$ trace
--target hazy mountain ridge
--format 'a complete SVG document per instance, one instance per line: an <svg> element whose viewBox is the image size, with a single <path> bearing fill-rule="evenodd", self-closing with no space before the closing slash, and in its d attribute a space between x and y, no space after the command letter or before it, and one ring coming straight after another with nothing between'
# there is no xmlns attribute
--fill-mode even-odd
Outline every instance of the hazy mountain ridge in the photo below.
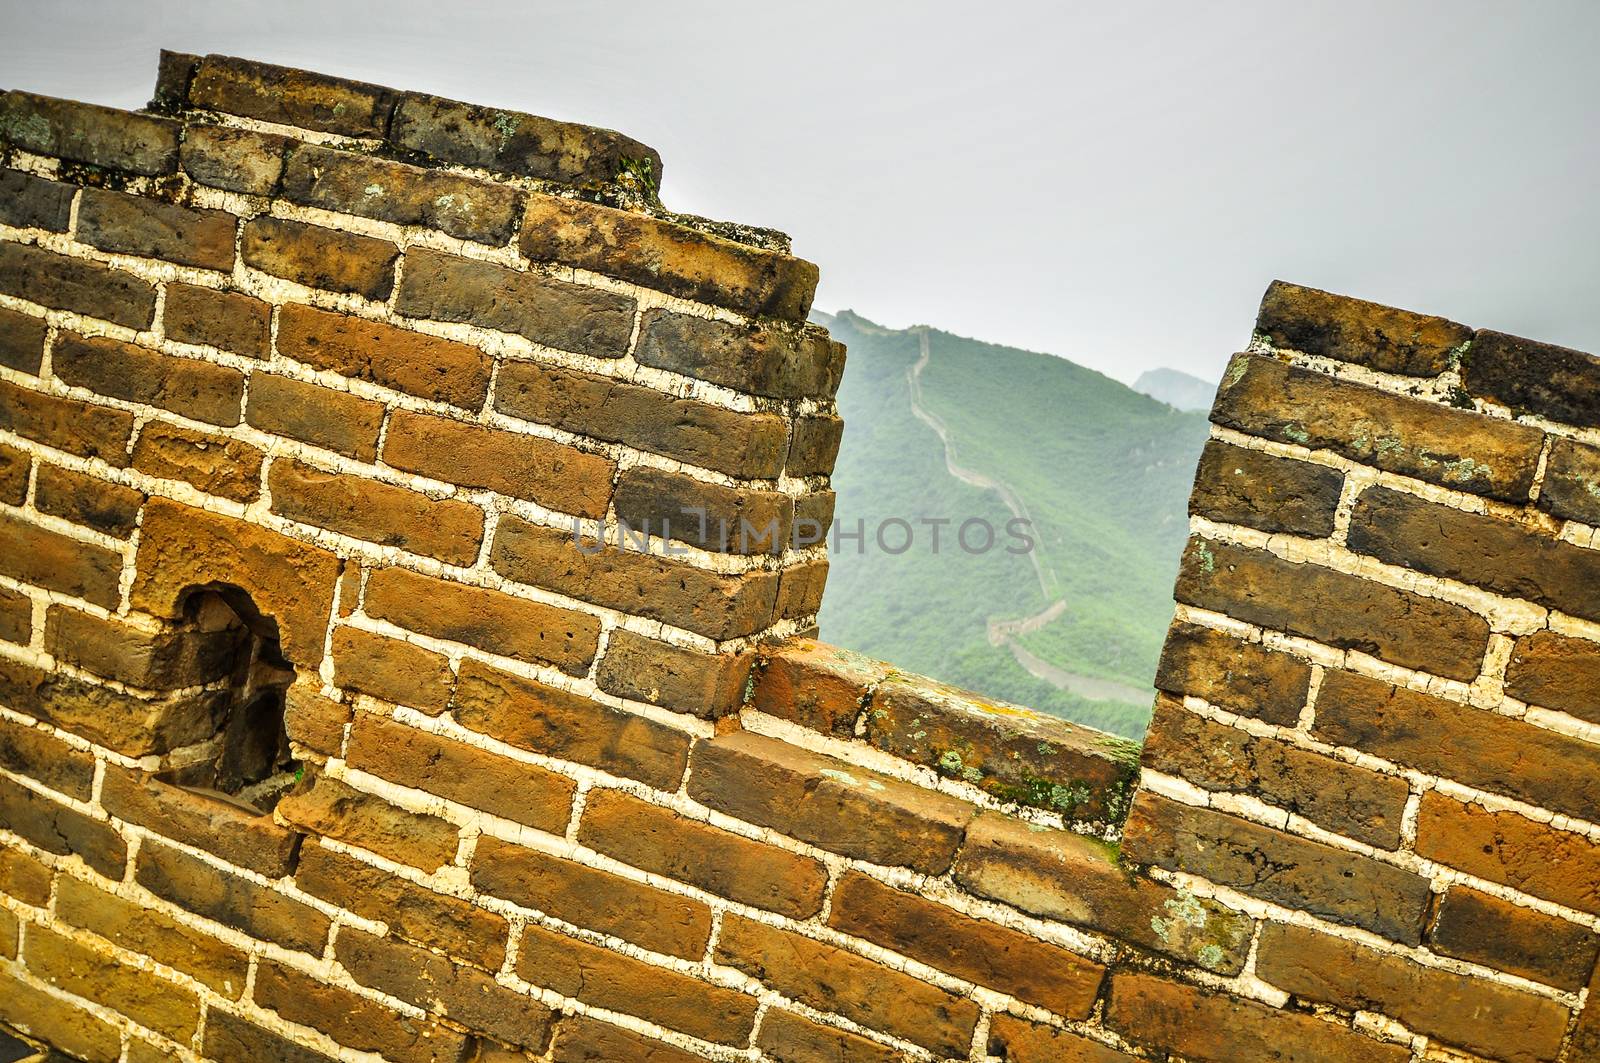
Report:
<svg viewBox="0 0 1600 1063"><path fill-rule="evenodd" d="M1143 372L1134 383L1133 389L1180 410L1206 412L1211 408L1216 390L1215 383L1178 370L1167 368L1158 368Z"/></svg>

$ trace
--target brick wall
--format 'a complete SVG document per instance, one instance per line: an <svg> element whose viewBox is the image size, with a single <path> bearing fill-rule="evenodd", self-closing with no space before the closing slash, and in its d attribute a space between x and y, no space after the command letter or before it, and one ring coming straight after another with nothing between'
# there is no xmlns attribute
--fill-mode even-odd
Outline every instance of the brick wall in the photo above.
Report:
<svg viewBox="0 0 1600 1063"><path fill-rule="evenodd" d="M151 110L134 114L12 92L0 102L0 1019L86 1060L870 1061L1355 1060L1600 1058L1600 1022L1583 1009L1600 936L1600 625L1596 548L1600 372L1587 356L1279 284L1269 292L1254 345L1228 369L1194 496L1195 523L1140 780L1137 748L1094 731L935 684L811 639L827 559L791 529L829 519L842 349L804 322L816 274L776 233L670 214L655 196L660 157L620 134L220 57L165 56ZM663 531L671 548L625 549L621 520Z"/></svg>

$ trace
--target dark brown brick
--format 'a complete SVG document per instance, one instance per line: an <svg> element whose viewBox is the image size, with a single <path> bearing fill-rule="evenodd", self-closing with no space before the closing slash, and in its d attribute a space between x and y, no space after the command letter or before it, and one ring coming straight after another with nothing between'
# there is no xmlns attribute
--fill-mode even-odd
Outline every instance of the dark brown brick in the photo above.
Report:
<svg viewBox="0 0 1600 1063"><path fill-rule="evenodd" d="M615 504L617 517L630 529L657 538L681 541L710 551L741 554L781 554L788 544L793 513L793 498L779 491L708 483L680 473L636 465L623 471L618 481Z"/></svg>
<svg viewBox="0 0 1600 1063"><path fill-rule="evenodd" d="M119 962L40 925L29 928L24 954L27 967L36 978L56 988L116 1010L142 1026L184 1043L194 1035L200 1018L200 1002L194 993L152 973L125 966Z"/></svg>
<svg viewBox="0 0 1600 1063"><path fill-rule="evenodd" d="M741 705L753 659L752 653L705 653L652 639L618 628L612 634L595 678L602 690L623 698L651 703L706 719L717 719L736 712Z"/></svg>
<svg viewBox="0 0 1600 1063"><path fill-rule="evenodd" d="M1428 936L1428 944L1434 951L1575 992L1584 986L1600 955L1600 936L1589 928L1538 912L1466 886L1453 884L1441 900Z"/></svg>
<svg viewBox="0 0 1600 1063"><path fill-rule="evenodd" d="M350 627L339 627L333 634L334 683L343 690L368 694L383 700L419 709L431 715L438 715L448 705L454 676L445 657L410 643Z"/></svg>
<svg viewBox="0 0 1600 1063"><path fill-rule="evenodd" d="M750 635L767 627L772 616L777 586L776 573L757 571L740 574L715 573L681 561L609 546L596 551L594 542L585 540L582 550L574 528L546 528L507 514L500 520L491 551L491 566L504 577L607 607L619 609L677 626L718 641Z"/></svg>
<svg viewBox="0 0 1600 1063"><path fill-rule="evenodd" d="M553 1063L603 1063L614 1060L626 1060L630 1063L697 1063L702 1057L586 1016L572 1015L563 1019L556 1033L552 1057Z"/></svg>
<svg viewBox="0 0 1600 1063"><path fill-rule="evenodd" d="M158 406L197 420L224 426L238 425L241 419L244 377L238 370L196 359L170 356L131 344L105 338L84 338L64 331L54 345L51 370L63 381L122 400Z"/></svg>
<svg viewBox="0 0 1600 1063"><path fill-rule="evenodd" d="M270 356L270 324L272 309L269 304L248 295L175 282L167 284L163 326L168 338L181 342L212 346L226 352L262 359Z"/></svg>
<svg viewBox="0 0 1600 1063"><path fill-rule="evenodd" d="M59 997L47 993L22 980L8 968L0 968L0 1020L23 1033L39 1038L48 1038L50 1044L74 1058L96 1063L116 1063L122 1057L121 1036L116 1027Z"/></svg>
<svg viewBox="0 0 1600 1063"><path fill-rule="evenodd" d="M713 1043L743 1046L751 1033L757 1009L757 999L566 936L530 922L524 929L516 970L523 979L591 1005L629 1014Z"/></svg>
<svg viewBox="0 0 1600 1063"><path fill-rule="evenodd" d="M275 811L280 819L306 832L346 842L429 873L453 861L459 844L459 827L436 816L410 812L383 799L325 776L318 776L311 785L282 797Z"/></svg>
<svg viewBox="0 0 1600 1063"><path fill-rule="evenodd" d="M1476 335L1464 358L1463 383L1468 393L1512 408L1516 414L1529 413L1566 423L1586 427L1600 426L1600 360L1584 352L1483 329Z"/></svg>
<svg viewBox="0 0 1600 1063"><path fill-rule="evenodd" d="M776 1063L832 1063L837 1060L853 1063L895 1063L905 1057L895 1050L839 1028L829 1026L777 1009L770 1009L763 1018L758 1043L766 1058Z"/></svg>
<svg viewBox="0 0 1600 1063"><path fill-rule="evenodd" d="M1277 457L1211 439L1204 448L1189 505L1189 513L1226 523L1237 524L1272 532L1281 532L1321 539L1331 534L1342 490L1343 474L1337 470L1293 459Z"/></svg>
<svg viewBox="0 0 1600 1063"><path fill-rule="evenodd" d="M48 308L75 312L138 330L148 328L154 317L155 291L149 284L129 274L98 263L71 258L35 246L8 243L0 245L0 290Z"/></svg>
<svg viewBox="0 0 1600 1063"><path fill-rule="evenodd" d="M19 849L0 845L0 891L33 906L42 908L48 903L53 875L50 868L33 856Z"/></svg>
<svg viewBox="0 0 1600 1063"><path fill-rule="evenodd" d="M1401 956L1384 953L1304 927L1270 923L1262 932L1257 965L1258 975L1299 997L1348 1009L1375 1012L1393 1017L1413 1031L1509 1063L1535 1063L1554 1059L1560 1050L1569 1017L1566 1009L1556 1002L1475 977L1423 966Z"/></svg>
<svg viewBox="0 0 1600 1063"><path fill-rule="evenodd" d="M1193 695L1230 711L1280 725L1294 726L1306 702L1311 674L1310 665L1289 655L1213 629L1178 621L1170 629L1155 679L1156 688L1175 695Z"/></svg>
<svg viewBox="0 0 1600 1063"><path fill-rule="evenodd" d="M400 253L397 246L387 241L280 218L260 216L244 223L241 247L244 262L255 269L311 287L359 295L372 300L387 300L393 288L395 265Z"/></svg>
<svg viewBox="0 0 1600 1063"><path fill-rule="evenodd" d="M354 767L405 786L420 789L488 813L556 835L562 835L569 821L576 784L570 779L541 767L475 748L460 741L420 731L385 718L364 714L359 715L350 735L346 759Z"/></svg>
<svg viewBox="0 0 1600 1063"><path fill-rule="evenodd" d="M1516 503L1527 500L1543 442L1543 433L1537 429L1420 399L1406 397L1288 365L1267 355L1236 355L1223 378L1211 420L1249 434L1317 449L1329 449L1354 461L1451 488Z"/></svg>
<svg viewBox="0 0 1600 1063"><path fill-rule="evenodd" d="M0 96L0 139L29 152L152 177L172 172L177 164L180 124L170 119L12 90Z"/></svg>
<svg viewBox="0 0 1600 1063"><path fill-rule="evenodd" d="M497 380L495 406L497 411L609 442L620 443L741 478L775 478L783 468L788 427L782 417L769 413L741 413L688 398L681 398L613 377L528 362L507 362Z"/></svg>
<svg viewBox="0 0 1600 1063"><path fill-rule="evenodd" d="M1484 879L1510 886L1530 895L1593 914L1600 914L1600 845L1581 834L1561 830L1511 812L1493 812L1475 803L1463 803L1430 790L1422 796L1416 850L1420 856Z"/></svg>
<svg viewBox="0 0 1600 1063"><path fill-rule="evenodd" d="M977 1004L833 946L731 914L725 917L716 955L719 962L734 966L790 998L817 1009L840 1014L871 1028L904 1038L943 1056L957 1056L968 1051L978 1015Z"/></svg>
<svg viewBox="0 0 1600 1063"><path fill-rule="evenodd" d="M803 920L821 910L828 871L819 861L736 835L682 816L619 791L595 789L588 795L579 837L581 843L641 869L696 886L729 899Z"/></svg>
<svg viewBox="0 0 1600 1063"><path fill-rule="evenodd" d="M292 1042L253 1023L215 1008L209 1008L203 1044L203 1056L218 1063L258 1063L262 1060L272 1060L276 1063L334 1063L332 1057Z"/></svg>
<svg viewBox="0 0 1600 1063"><path fill-rule="evenodd" d="M471 410L481 408L488 389L491 360L477 348L385 324L304 306L288 305L281 310L276 344L281 355L358 379Z"/></svg>
<svg viewBox="0 0 1600 1063"><path fill-rule="evenodd" d="M60 671L44 671L11 658L0 658L0 698L7 704L126 756L136 757L165 752L213 737L227 701L224 692L208 691L170 696L145 695L84 680Z"/></svg>
<svg viewBox="0 0 1600 1063"><path fill-rule="evenodd" d="M809 311L819 273L815 265L782 253L739 244L668 221L576 200L536 194L528 198L520 249L533 261L554 262L609 275L672 294L753 315L802 322Z"/></svg>
<svg viewBox="0 0 1600 1063"><path fill-rule="evenodd" d="M448 582L398 568L382 568L369 575L363 607L368 614L425 635L475 646L487 651L531 663L548 663L576 676L586 674L597 651L600 623L594 616L487 589Z"/></svg>
<svg viewBox="0 0 1600 1063"><path fill-rule="evenodd" d="M1472 329L1440 317L1411 312L1274 280L1263 297L1255 331L1277 347L1365 365L1378 370L1415 376L1436 376L1454 363L1454 355L1473 337Z"/></svg>
<svg viewBox="0 0 1600 1063"><path fill-rule="evenodd" d="M119 586L123 561L121 555L103 547L87 543L38 527L19 517L0 513L0 572L15 579L109 608L115 608L120 598Z"/></svg>
<svg viewBox="0 0 1600 1063"><path fill-rule="evenodd" d="M181 112L186 104L190 85L201 59L198 55L172 51L164 48L159 51L157 80L154 92L147 109L157 113L172 114Z"/></svg>
<svg viewBox="0 0 1600 1063"><path fill-rule="evenodd" d="M345 725L349 722L352 712L350 706L323 696L317 688L320 684L320 679L314 687L311 683L293 685L286 691L284 720L287 736L297 746L326 757L338 755L342 751Z"/></svg>
<svg viewBox="0 0 1600 1063"><path fill-rule="evenodd" d="M808 639L792 638L765 648L755 674L752 704L758 710L837 737L853 737L856 721L868 702L871 688L891 674L890 666L857 653Z"/></svg>
<svg viewBox="0 0 1600 1063"><path fill-rule="evenodd" d="M652 149L617 132L415 93L405 93L396 109L389 140L397 148L443 162L542 179L578 184L607 183L616 180L625 167L643 168L657 184L661 174L661 157Z"/></svg>
<svg viewBox="0 0 1600 1063"><path fill-rule="evenodd" d="M78 240L105 251L159 259L203 269L230 272L234 261L237 217L223 210L189 208L142 197L90 187L84 189L79 206L76 233Z"/></svg>
<svg viewBox="0 0 1600 1063"><path fill-rule="evenodd" d="M47 326L43 319L0 307L0 366L33 375L38 375L41 366Z"/></svg>
<svg viewBox="0 0 1600 1063"><path fill-rule="evenodd" d="M272 816L217 793L195 790L164 782L135 771L108 764L100 801L109 813L123 820L139 824L165 837L212 853L229 862L275 879L288 873L299 841L295 834L274 822Z"/></svg>
<svg viewBox="0 0 1600 1063"><path fill-rule="evenodd" d="M134 530L145 495L135 489L112 483L91 475L40 461L35 478L35 506L40 511L118 538L127 538Z"/></svg>
<svg viewBox="0 0 1600 1063"><path fill-rule="evenodd" d="M78 400L49 395L0 380L0 429L83 457L98 458L115 467L126 466L129 460L126 447L133 425L133 414Z"/></svg>
<svg viewBox="0 0 1600 1063"><path fill-rule="evenodd" d="M668 791L676 790L686 768L690 738L683 732L572 693L503 672L468 658L462 662L453 703L453 714L462 725L514 746L588 765Z"/></svg>
<svg viewBox="0 0 1600 1063"><path fill-rule="evenodd" d="M1515 645L1507 676L1507 692L1517 698L1541 706L1566 712L1590 722L1600 723L1600 644L1547 631L1540 631L1519 638Z"/></svg>
<svg viewBox="0 0 1600 1063"><path fill-rule="evenodd" d="M845 429L844 420L834 414L796 417L794 424L793 433L784 469L788 475L801 477L832 474Z"/></svg>
<svg viewBox="0 0 1600 1063"><path fill-rule="evenodd" d="M292 141L284 137L222 126L192 123L187 126L180 152L180 161L183 169L196 183L245 194L270 195L276 190L283 172L285 150Z"/></svg>
<svg viewBox="0 0 1600 1063"><path fill-rule="evenodd" d="M32 599L21 593L8 590L0 590L0 639L25 646L31 638L32 624Z"/></svg>
<svg viewBox="0 0 1600 1063"><path fill-rule="evenodd" d="M8 719L0 719L0 767L32 778L52 790L82 801L88 801L91 795L95 761L91 753L73 748L44 729Z"/></svg>
<svg viewBox="0 0 1600 1063"><path fill-rule="evenodd" d="M830 398L836 392L844 366L844 345L830 339L825 329L812 325L786 326L775 323L742 325L654 308L645 313L635 356L642 364L672 371L757 395L778 398Z"/></svg>
<svg viewBox="0 0 1600 1063"><path fill-rule="evenodd" d="M1302 816L1327 829L1383 849L1397 849L1401 840L1401 821L1409 791L1406 780L1387 776L1300 748L1283 741L1258 736L1208 720L1185 709L1179 701L1161 696L1145 740L1143 766L1180 777L1208 790L1248 794Z"/></svg>
<svg viewBox="0 0 1600 1063"><path fill-rule="evenodd" d="M775 607L775 619L796 619L815 616L819 610L829 568L828 563L824 558L791 566L782 570L777 600Z"/></svg>
<svg viewBox="0 0 1600 1063"><path fill-rule="evenodd" d="M1593 525L1600 525L1600 448L1567 438L1553 438L1539 500L1540 508L1559 517Z"/></svg>
<svg viewBox="0 0 1600 1063"><path fill-rule="evenodd" d="M762 736L736 731L696 745L689 785L690 795L710 807L835 852L884 865L906 866L936 875L949 867L975 809L963 802Z"/></svg>
<svg viewBox="0 0 1600 1063"><path fill-rule="evenodd" d="M147 955L163 964L190 975L213 990L229 998L238 999L245 986L248 958L244 952L148 907L111 894L78 879L64 875L59 880L56 908L58 918L70 925L90 931L127 950Z"/></svg>
<svg viewBox="0 0 1600 1063"><path fill-rule="evenodd" d="M25 452L0 445L0 501L7 505L21 506L26 496L31 473L32 457Z"/></svg>
<svg viewBox="0 0 1600 1063"><path fill-rule="evenodd" d="M480 838L472 863L472 883L478 890L576 925L615 935L652 951L695 961L704 954L711 930L711 911L705 904L572 861L486 836Z"/></svg>
<svg viewBox="0 0 1600 1063"><path fill-rule="evenodd" d="M192 625L146 629L113 616L105 619L61 605L51 605L47 619L44 646L55 657L122 683L147 689L170 689L198 686L225 677L231 671L239 641L237 629L206 631Z"/></svg>
<svg viewBox="0 0 1600 1063"><path fill-rule="evenodd" d="M325 528L382 545L393 546L456 565L470 565L477 558L483 532L483 511L470 503L452 498L436 500L408 489L346 473L327 472L290 457L275 460L267 474L273 512L301 522Z"/></svg>
<svg viewBox="0 0 1600 1063"><path fill-rule="evenodd" d="M1126 972L1114 976L1105 1019L1107 1025L1137 1045L1176 1054L1199 1063L1267 1063L1280 1060L1298 1063L1404 1063L1411 1058L1410 1044L1378 1043L1343 1025L1319 1017L1277 1009L1251 1001L1239 1000L1144 973Z"/></svg>
<svg viewBox="0 0 1600 1063"><path fill-rule="evenodd" d="M465 1057L469 1040L459 1032L425 1020L419 1021L382 1003L275 962L262 962L258 969L254 993L255 1001L293 1023L316 1028L340 1044L357 1050L376 1052L396 1063L453 1063Z"/></svg>
<svg viewBox="0 0 1600 1063"><path fill-rule="evenodd" d="M1484 709L1474 708L1363 676L1336 670L1325 675L1318 697L1315 734L1322 739L1490 791L1501 793L1590 820L1600 819L1600 746Z"/></svg>
<svg viewBox="0 0 1600 1063"><path fill-rule="evenodd" d="M320 956L328 934L329 920L314 908L246 878L227 872L160 842L147 838L141 845L135 873L138 883L164 899L206 918L254 937L291 949Z"/></svg>
<svg viewBox="0 0 1600 1063"><path fill-rule="evenodd" d="M255 61L210 54L201 60L188 95L192 106L279 124L353 137L382 138L387 133L389 120L399 96L393 89Z"/></svg>
<svg viewBox="0 0 1600 1063"><path fill-rule="evenodd" d="M452 322L465 322L488 329L518 334L545 346L601 358L616 358L625 354L632 337L635 301L627 296L577 285L551 277L423 249L409 250L396 309L406 316Z"/></svg>
<svg viewBox="0 0 1600 1063"><path fill-rule="evenodd" d="M513 187L325 147L299 144L291 153L284 176L283 195L295 203L411 226L429 227L461 239L496 245L506 244L515 232L521 196Z"/></svg>
<svg viewBox="0 0 1600 1063"><path fill-rule="evenodd" d="M89 866L109 878L118 879L122 877L126 859L126 842L108 823L96 820L6 778L0 778L0 820L12 832L41 849L59 856L78 855Z"/></svg>
<svg viewBox="0 0 1600 1063"><path fill-rule="evenodd" d="M1003 1059L1010 1063L1133 1063L1136 1057L1073 1032L1030 1022L1002 1013L994 1016L991 1023L988 1045L988 1055Z"/></svg>
<svg viewBox="0 0 1600 1063"><path fill-rule="evenodd" d="M1138 796L1125 829L1123 854L1133 862L1192 873L1257 898L1360 927L1402 943L1418 944L1431 894L1427 879L1376 860L1210 810L1181 804L1147 791Z"/></svg>
<svg viewBox="0 0 1600 1063"><path fill-rule="evenodd" d="M0 169L0 223L19 228L36 228L54 232L65 232L70 222L72 200L77 192L76 186L43 178L16 169Z"/></svg>
<svg viewBox="0 0 1600 1063"><path fill-rule="evenodd" d="M8 909L0 908L0 959L15 959L18 955L20 940L19 925L17 917Z"/></svg>
<svg viewBox="0 0 1600 1063"><path fill-rule="evenodd" d="M325 448L346 456L369 462L374 460L384 409L381 404L339 391L280 376L257 373L252 378L245 418L253 427Z"/></svg>
<svg viewBox="0 0 1600 1063"><path fill-rule="evenodd" d="M133 464L138 471L165 479L184 481L203 492L243 503L253 501L260 493L261 468L266 457L261 450L240 440L206 433L160 421L150 421L141 431L133 452Z"/></svg>
<svg viewBox="0 0 1600 1063"><path fill-rule="evenodd" d="M438 955L397 941L377 938L350 928L343 928L335 945L338 960L358 982L439 1014L472 1031L481 1032L501 1042L542 1051L548 1039L552 1018L550 1008L524 994L498 985L488 973L452 963Z"/></svg>
<svg viewBox="0 0 1600 1063"><path fill-rule="evenodd" d="M383 460L388 465L468 488L483 488L582 517L599 518L606 515L616 463L607 458L542 438L398 409L392 416L384 443Z"/></svg>
<svg viewBox="0 0 1600 1063"><path fill-rule="evenodd" d="M1266 551L1195 537L1185 551L1174 596L1182 603L1226 613L1249 623L1376 656L1392 663L1467 682L1477 677L1488 642L1488 622L1460 606L1392 588L1314 564L1289 562Z"/></svg>

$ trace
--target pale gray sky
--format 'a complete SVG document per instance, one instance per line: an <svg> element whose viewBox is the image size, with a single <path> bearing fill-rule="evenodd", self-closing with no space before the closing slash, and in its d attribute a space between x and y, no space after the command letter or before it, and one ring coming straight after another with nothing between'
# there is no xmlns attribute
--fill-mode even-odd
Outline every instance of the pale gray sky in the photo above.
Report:
<svg viewBox="0 0 1600 1063"><path fill-rule="evenodd" d="M1600 4L1592 2L1037 3L743 2L339 2L208 3L0 0L0 85L126 106L149 98L159 48L241 55L622 129L662 151L669 206L789 230L799 253L822 265L819 309L851 308L890 325L927 322L958 333L1064 355L1126 380L1161 364L1213 377L1246 336L1261 291L1274 275L1600 352Z"/></svg>

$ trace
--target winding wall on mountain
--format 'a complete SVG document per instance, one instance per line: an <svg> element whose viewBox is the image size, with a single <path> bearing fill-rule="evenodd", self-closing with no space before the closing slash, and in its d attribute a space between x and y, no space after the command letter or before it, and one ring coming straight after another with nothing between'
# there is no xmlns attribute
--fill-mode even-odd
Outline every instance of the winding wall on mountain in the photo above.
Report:
<svg viewBox="0 0 1600 1063"><path fill-rule="evenodd" d="M1583 354L1279 283L1219 392L1144 752L1111 736L907 675L810 638L822 590L843 350L805 319L817 273L775 233L671 214L656 199L660 158L621 134L223 57L165 56L152 108L137 114L10 91L0 104L0 1022L87 1061L738 1061L1493 1060L1600 1060L1600 891L1600 364Z"/></svg>

